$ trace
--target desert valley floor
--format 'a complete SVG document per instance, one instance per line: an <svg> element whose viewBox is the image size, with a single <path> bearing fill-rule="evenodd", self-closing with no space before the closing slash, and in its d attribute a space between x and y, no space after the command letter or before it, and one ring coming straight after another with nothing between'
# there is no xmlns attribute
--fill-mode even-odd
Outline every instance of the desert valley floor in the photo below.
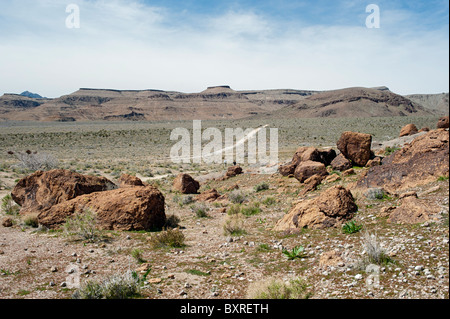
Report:
<svg viewBox="0 0 450 319"><path fill-rule="evenodd" d="M154 237L168 230L146 231L100 230L98 239L91 241L83 240L61 228L48 229L21 214L8 214L3 208L0 216L0 299L52 299L71 298L78 289L70 284L76 274L82 283L97 281L131 270L140 278L138 298L167 299L183 298L198 299L229 299L252 298L263 282L272 278L283 283L299 279L298 298L449 299L449 229L448 130L442 129L437 138L430 135L430 139L441 141L447 151L446 172L423 183L412 183L395 191L389 190L375 197L354 187L374 169L355 165L346 174L327 165L327 177L309 191L305 191L307 185L290 176L281 176L277 166L290 162L299 146L338 150L336 144L344 130L371 134L374 154L386 158L413 145L414 141L435 133L439 116L417 117L333 118L203 121L203 127L259 128L263 125L279 129L279 163L268 168L242 163L243 173L224 179L228 167L222 164L174 164L168 159L171 145L170 132L177 127L192 129L192 121L128 122L0 122L0 199L10 194L19 181L33 172L18 166L16 154L27 151L50 154L58 160L57 168L92 176L102 176L118 185L122 174L134 176L158 189L164 196L165 215L174 219L184 239L183 245L154 247ZM342 226L319 228L307 227L289 231L273 230L278 222L299 204L319 198L329 190L340 186L351 191L357 210L352 219L362 230L344 233ZM181 173L187 173L200 183L199 194L216 190L220 197L210 201L197 201L197 194L183 194L172 189L173 181ZM387 257L379 265L377 276L367 271L364 261L367 254L363 246L366 234L372 234L385 249ZM410 197L414 199L415 208L429 207L431 211L419 212L416 217L427 217L419 222L394 222L392 212L402 207ZM413 122L418 128L429 127L432 132L422 132L398 140L400 129ZM239 210L240 224L236 232L226 232L226 222L235 210ZM302 246L304 251L291 259L287 254Z"/></svg>

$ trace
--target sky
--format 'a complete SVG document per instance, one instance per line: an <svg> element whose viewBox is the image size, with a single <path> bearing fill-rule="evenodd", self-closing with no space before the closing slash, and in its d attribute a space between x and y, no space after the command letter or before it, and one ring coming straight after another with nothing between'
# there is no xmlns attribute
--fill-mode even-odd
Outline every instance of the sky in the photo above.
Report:
<svg viewBox="0 0 450 319"><path fill-rule="evenodd" d="M279 89L328 90L359 86L365 87L386 86L398 94L449 92L449 0L414 1L396 0L317 0L313 1L283 0L208 1L182 0L1 0L0 5L0 93L20 93L27 90L48 97L57 97L74 92L80 88L130 89L135 90L156 89L189 93L200 92L210 86L227 85L236 90Z"/></svg>

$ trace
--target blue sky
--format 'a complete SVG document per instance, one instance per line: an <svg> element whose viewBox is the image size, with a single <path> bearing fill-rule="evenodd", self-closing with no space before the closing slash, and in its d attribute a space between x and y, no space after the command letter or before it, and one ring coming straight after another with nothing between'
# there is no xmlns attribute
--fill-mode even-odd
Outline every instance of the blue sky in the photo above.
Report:
<svg viewBox="0 0 450 319"><path fill-rule="evenodd" d="M0 8L0 93L18 93L27 90L49 97L55 97L71 93L82 87L125 89L158 89L197 93L212 85L229 85L236 90L281 88L323 90L357 86L371 87L385 85L398 94L449 92L449 1L360 1L355 0L333 1L322 0L310 1L265 0L256 1L134 0L1 0ZM380 8L380 28L367 29L365 22L368 14L365 7L374 3ZM65 23L67 17L66 6L76 4L80 10L80 28L68 29Z"/></svg>

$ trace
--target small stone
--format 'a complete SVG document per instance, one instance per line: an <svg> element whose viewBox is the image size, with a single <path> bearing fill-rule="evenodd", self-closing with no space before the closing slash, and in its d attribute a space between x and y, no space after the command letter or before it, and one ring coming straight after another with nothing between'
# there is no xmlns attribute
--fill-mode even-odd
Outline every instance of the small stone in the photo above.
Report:
<svg viewBox="0 0 450 319"><path fill-rule="evenodd" d="M363 278L362 274L358 274L356 275L355 276L356 281L357 280L361 280Z"/></svg>
<svg viewBox="0 0 450 319"><path fill-rule="evenodd" d="M57 272L58 271L57 267L53 266L52 268L51 266L51 272Z"/></svg>
<svg viewBox="0 0 450 319"><path fill-rule="evenodd" d="M53 287L54 285L55 287L55 284L52 280L49 284L49 286Z"/></svg>

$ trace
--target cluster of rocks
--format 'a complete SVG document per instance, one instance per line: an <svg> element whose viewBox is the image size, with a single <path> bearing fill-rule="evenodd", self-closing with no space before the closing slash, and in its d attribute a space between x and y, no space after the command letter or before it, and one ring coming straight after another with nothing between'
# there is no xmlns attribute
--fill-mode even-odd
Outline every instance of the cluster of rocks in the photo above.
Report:
<svg viewBox="0 0 450 319"><path fill-rule="evenodd" d="M21 206L20 215L37 215L39 224L51 228L56 228L65 223L67 218L75 214L82 214L88 210L96 214L96 227L100 229L113 230L148 230L161 228L166 223L165 206L165 199L163 195L157 188L143 183L138 178L125 174L120 177L118 186L104 177L89 176L62 169L57 169L44 172L38 171L20 180L14 188L11 195L14 201Z"/></svg>
<svg viewBox="0 0 450 319"><path fill-rule="evenodd" d="M339 155L332 149L324 151L311 147L299 147L290 162L279 167L278 172L284 176L292 176L305 185L298 195L302 196L314 189L324 180L335 181L341 178L337 173L329 176L328 165L334 170L343 171L342 176L351 175L353 165L368 168L357 182L354 190L362 191L371 195L373 190L379 190L382 194L386 193L395 194L406 189L436 181L440 176L449 176L449 146L448 117L443 117L438 122L436 130L429 131L419 136L398 151L384 158L375 155L371 149L372 141L372 135L354 132L343 132L337 143ZM352 193L339 185L324 191L316 198L302 201L296 205L275 225L274 230L282 231L301 228L321 228L337 226L352 218L357 209ZM403 223L417 223L427 221L434 215L438 213L436 208L429 206L413 196L404 196L400 206L391 208L384 208L381 214L388 218L388 222ZM412 124L402 129L402 135L407 131L415 131Z"/></svg>

